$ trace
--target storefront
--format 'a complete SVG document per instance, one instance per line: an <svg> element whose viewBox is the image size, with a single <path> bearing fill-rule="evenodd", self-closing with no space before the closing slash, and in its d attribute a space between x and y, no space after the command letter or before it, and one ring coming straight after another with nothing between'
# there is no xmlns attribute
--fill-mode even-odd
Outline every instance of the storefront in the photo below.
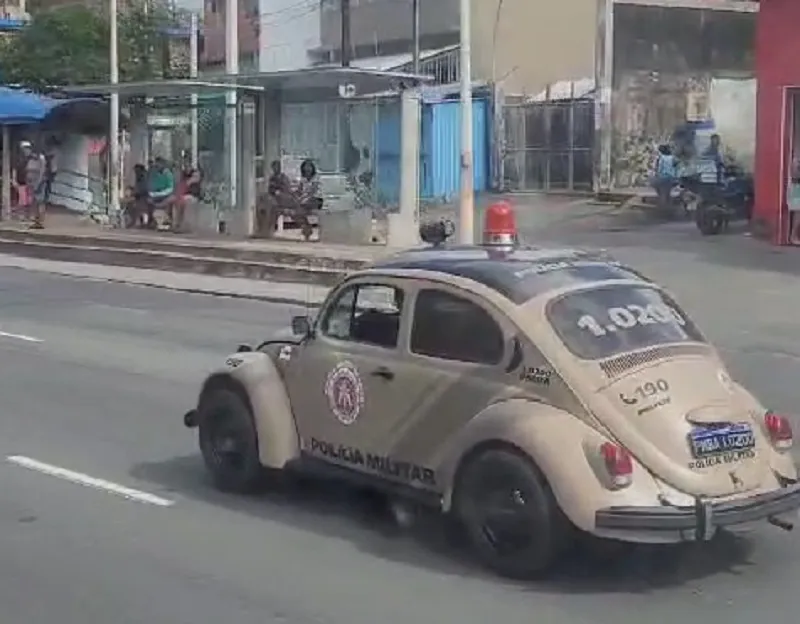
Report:
<svg viewBox="0 0 800 624"><path fill-rule="evenodd" d="M756 35L756 62L758 83L755 182L756 203L754 217L757 232L778 245L789 244L795 219L800 223L800 211L790 211L790 207L800 208L796 185L793 189L793 180L800 180L800 38L797 33L800 22L800 0L761 0Z"/></svg>

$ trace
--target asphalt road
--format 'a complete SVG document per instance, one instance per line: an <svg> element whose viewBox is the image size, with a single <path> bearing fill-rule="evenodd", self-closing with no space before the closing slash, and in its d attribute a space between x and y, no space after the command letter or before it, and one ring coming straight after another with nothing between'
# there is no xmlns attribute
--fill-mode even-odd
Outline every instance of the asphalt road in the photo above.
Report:
<svg viewBox="0 0 800 624"><path fill-rule="evenodd" d="M192 402L202 375L240 342L254 342L288 321L292 308L63 278L13 269L0 270L0 406L0 605L4 621L31 624L145 623L174 624L369 624L448 623L635 624L694 621L706 624L795 623L800 572L800 537L766 527L747 539L725 539L704 547L645 549L614 563L588 558L567 561L549 582L520 584L502 581L477 569L435 522L424 523L414 535L396 535L376 509L337 490L307 485L248 500L215 493L205 479L193 433L182 427L181 415ZM791 316L800 303L799 279L771 268L760 281L736 267L684 254L668 246L642 256L653 274L661 272L722 347L735 373L782 410L796 405L800 358L792 350L800 341L800 329ZM762 288L768 306L753 307L754 289ZM637 242L630 240L622 255L635 253Z"/></svg>

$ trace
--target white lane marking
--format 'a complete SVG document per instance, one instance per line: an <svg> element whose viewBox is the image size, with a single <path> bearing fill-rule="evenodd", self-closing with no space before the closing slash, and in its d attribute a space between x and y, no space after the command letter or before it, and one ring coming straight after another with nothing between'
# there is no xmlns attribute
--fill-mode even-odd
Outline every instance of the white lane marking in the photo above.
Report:
<svg viewBox="0 0 800 624"><path fill-rule="evenodd" d="M163 507L173 506L174 501L108 481L39 461L25 456L13 455L6 458L10 463L77 484L114 494L133 501Z"/></svg>
<svg viewBox="0 0 800 624"><path fill-rule="evenodd" d="M22 341L36 343L42 343L45 341L42 339L27 335L0 331L0 337L20 340Z"/></svg>

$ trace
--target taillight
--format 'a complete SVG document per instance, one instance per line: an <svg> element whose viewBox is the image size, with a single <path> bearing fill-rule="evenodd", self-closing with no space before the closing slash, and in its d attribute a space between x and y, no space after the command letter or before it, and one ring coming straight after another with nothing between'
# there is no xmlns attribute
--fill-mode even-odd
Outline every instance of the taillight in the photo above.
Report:
<svg viewBox="0 0 800 624"><path fill-rule="evenodd" d="M774 447L779 450L786 450L792 447L793 443L793 432L791 424L787 417L773 412L767 412L764 417L764 422L766 430Z"/></svg>
<svg viewBox="0 0 800 624"><path fill-rule="evenodd" d="M619 445L609 442L604 442L600 447L600 453L604 461L606 469L615 488L621 488L629 486L632 482L633 468L633 461L629 452Z"/></svg>

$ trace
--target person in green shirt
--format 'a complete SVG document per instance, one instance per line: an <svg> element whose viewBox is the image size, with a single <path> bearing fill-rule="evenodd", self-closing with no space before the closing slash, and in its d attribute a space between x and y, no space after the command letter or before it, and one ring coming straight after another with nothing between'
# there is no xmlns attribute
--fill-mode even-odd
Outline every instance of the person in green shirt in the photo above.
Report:
<svg viewBox="0 0 800 624"><path fill-rule="evenodd" d="M148 207L148 227L154 230L157 226L154 215L155 209L165 209L168 213L174 196L175 188L174 176L165 159L159 156L155 161L149 172L148 181L149 206Z"/></svg>

